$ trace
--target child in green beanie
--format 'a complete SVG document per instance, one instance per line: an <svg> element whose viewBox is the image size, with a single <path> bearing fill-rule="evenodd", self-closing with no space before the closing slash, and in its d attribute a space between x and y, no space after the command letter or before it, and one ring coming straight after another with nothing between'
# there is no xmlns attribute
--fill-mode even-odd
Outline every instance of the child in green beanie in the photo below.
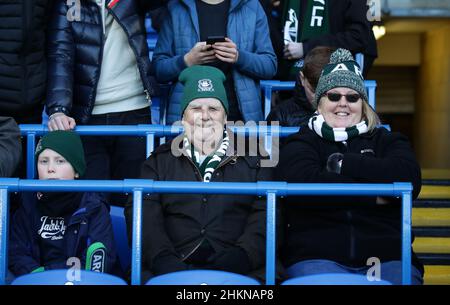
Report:
<svg viewBox="0 0 450 305"><path fill-rule="evenodd" d="M67 264L69 258L75 257L79 259L81 269L109 273L120 274L113 238L112 226L106 202L102 195L98 193L66 192L37 192L33 193L23 193L22 204L13 217L9 253L9 267L12 273L16 276L48 270L73 268L73 264ZM53 131L45 135L39 142L36 149L35 155L39 180L72 180L82 177L86 169L83 146L79 136L73 131Z"/></svg>

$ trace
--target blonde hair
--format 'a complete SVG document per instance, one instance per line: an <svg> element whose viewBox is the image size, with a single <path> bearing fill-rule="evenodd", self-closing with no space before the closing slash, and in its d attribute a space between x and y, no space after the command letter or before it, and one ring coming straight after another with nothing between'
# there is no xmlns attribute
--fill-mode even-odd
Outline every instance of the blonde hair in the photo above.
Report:
<svg viewBox="0 0 450 305"><path fill-rule="evenodd" d="M379 117L372 107L371 107L367 101L363 100L362 109L362 118L366 120L369 132L373 130L375 128L381 123L381 121Z"/></svg>

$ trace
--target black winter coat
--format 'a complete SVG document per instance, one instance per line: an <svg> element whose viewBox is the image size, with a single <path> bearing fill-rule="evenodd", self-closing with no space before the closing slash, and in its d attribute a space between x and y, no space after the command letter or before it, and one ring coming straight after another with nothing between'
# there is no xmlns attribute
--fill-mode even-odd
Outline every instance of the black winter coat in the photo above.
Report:
<svg viewBox="0 0 450 305"><path fill-rule="evenodd" d="M46 43L45 34L48 17L52 0L0 0L0 115L15 115L20 112L27 112L38 104L42 104L45 96L46 74L47 69L45 48Z"/></svg>
<svg viewBox="0 0 450 305"><path fill-rule="evenodd" d="M297 79L294 90L294 95L290 98L282 102L273 108L269 114L266 120L268 122L278 121L280 126L289 127L298 127L302 125L307 124L309 119L315 110L311 104L307 99L305 92L305 90L299 81Z"/></svg>
<svg viewBox="0 0 450 305"><path fill-rule="evenodd" d="M106 249L106 253L103 253L104 272L119 275L121 275L120 267L116 252L111 221L107 206L108 204L102 194L88 192L82 195L79 206L66 222L65 226L63 255L60 260L54 262L48 265L43 266L42 246L38 232L41 227L43 214L39 209L36 193L23 193L23 200L21 206L14 215L12 222L9 253L9 267L16 276L29 273L39 267L45 267L45 270L64 269L68 269L67 259L71 257L76 257L80 259L83 268L85 268L86 260L88 253L87 249L92 245L98 242L102 243Z"/></svg>
<svg viewBox="0 0 450 305"><path fill-rule="evenodd" d="M62 112L73 117L78 123L85 124L90 117L94 106L98 81L100 76L103 48L103 34L100 7L93 1L81 0L80 21L69 21L67 17L70 7L63 1L58 1L53 13L53 18L49 30L49 63L47 101L47 113L50 115L56 112ZM124 30L129 40L130 45L135 54L140 74L147 97L152 94L152 86L150 74L150 62L145 30L144 19L147 10L161 5L163 1L131 0L116 1L112 8L108 8L109 12Z"/></svg>
<svg viewBox="0 0 450 305"><path fill-rule="evenodd" d="M265 258L266 199L247 195L199 194L146 194L143 199L143 228L142 241L143 269L151 271L153 263L158 256L171 256L180 260L186 260L205 239L217 253L233 246L241 247L247 254L252 270L259 268L264 266ZM142 169L141 178L159 181L202 181L199 171L192 161L179 150L179 157L174 156L171 150L171 141L158 147L144 163ZM271 170L260 166L260 157L239 157L232 155L225 158L214 172L211 182L253 182L272 179ZM125 213L129 235L131 235L132 215L132 205L130 201L125 208Z"/></svg>
<svg viewBox="0 0 450 305"><path fill-rule="evenodd" d="M376 204L376 197L350 197L287 197L284 206L284 213L287 226L286 230L287 234L282 259L286 267L300 261L310 259L328 259L350 266L366 266L367 258L377 257L382 261L401 260L401 199L384 198L389 202L385 204ZM408 141L403 135L379 127L370 133L361 135L349 140L347 144L327 141L306 127L290 137L281 152L277 178L288 182L309 183L378 183L411 182L413 186L413 199L418 196L421 186L421 171ZM344 156L341 170L341 174L331 173L326 170L327 157L336 152L341 152ZM423 267L413 254L413 264L423 272Z"/></svg>
<svg viewBox="0 0 450 305"><path fill-rule="evenodd" d="M0 177L11 177L13 174L16 167L19 163L21 158L21 153L22 149L21 145L20 130L13 118L0 116Z"/></svg>

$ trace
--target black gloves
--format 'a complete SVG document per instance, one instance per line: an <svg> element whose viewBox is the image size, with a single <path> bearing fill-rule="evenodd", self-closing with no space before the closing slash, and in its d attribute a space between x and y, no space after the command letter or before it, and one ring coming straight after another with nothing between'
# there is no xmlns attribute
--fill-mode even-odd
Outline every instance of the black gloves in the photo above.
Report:
<svg viewBox="0 0 450 305"><path fill-rule="evenodd" d="M327 167L326 167L328 172L332 172L338 174L342 173L341 172L342 161L344 157L345 156L341 153L332 153L328 158L327 163Z"/></svg>
<svg viewBox="0 0 450 305"><path fill-rule="evenodd" d="M244 249L237 246L232 247L228 248L223 251L216 254L209 258L207 264L200 267L204 268L225 271L242 274L246 274L251 271L251 267L249 258Z"/></svg>
<svg viewBox="0 0 450 305"><path fill-rule="evenodd" d="M188 270L189 269L189 265L185 263L175 255L166 255L164 256L157 256L153 261L151 272L156 275L166 274L167 273L179 271Z"/></svg>

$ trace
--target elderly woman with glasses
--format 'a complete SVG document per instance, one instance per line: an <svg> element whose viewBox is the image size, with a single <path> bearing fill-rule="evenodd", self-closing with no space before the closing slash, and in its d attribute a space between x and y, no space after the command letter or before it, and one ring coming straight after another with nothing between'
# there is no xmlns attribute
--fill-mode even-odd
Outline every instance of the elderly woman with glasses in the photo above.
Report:
<svg viewBox="0 0 450 305"><path fill-rule="evenodd" d="M360 69L349 51L339 48L332 54L329 64L324 67L317 86L314 99L318 106L317 111L311 118L308 125L289 138L281 153L277 175L280 180L295 183L378 183L411 182L413 186L413 199L418 196L421 186L421 174L420 169L408 140L402 135L379 126L380 122L378 116L368 103L368 99ZM317 197L288 197L284 204L286 227L286 241L282 253L282 260L290 277L294 277L325 273L347 273L360 274L372 279L386 280L395 284L401 284L401 199L395 198L354 196L344 197ZM413 252L412 263L412 284L422 284L423 266Z"/></svg>

